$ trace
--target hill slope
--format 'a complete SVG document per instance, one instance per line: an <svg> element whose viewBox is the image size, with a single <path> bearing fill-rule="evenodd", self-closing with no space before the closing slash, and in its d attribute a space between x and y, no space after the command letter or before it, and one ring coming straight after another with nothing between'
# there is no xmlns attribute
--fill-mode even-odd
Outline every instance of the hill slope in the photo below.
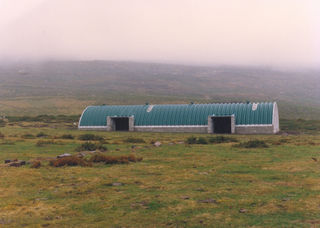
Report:
<svg viewBox="0 0 320 228"><path fill-rule="evenodd" d="M34 115L47 113L58 114L79 114L86 105L97 104L134 104L147 102L156 103L186 103L191 101L198 102L242 102L247 100L254 101L275 101L279 102L280 114L282 118L295 118L320 119L320 81L319 72L313 71L283 71L264 68L239 67L225 66L207 67L144 63L98 61L76 62L67 61L63 62L0 64L0 115Z"/></svg>

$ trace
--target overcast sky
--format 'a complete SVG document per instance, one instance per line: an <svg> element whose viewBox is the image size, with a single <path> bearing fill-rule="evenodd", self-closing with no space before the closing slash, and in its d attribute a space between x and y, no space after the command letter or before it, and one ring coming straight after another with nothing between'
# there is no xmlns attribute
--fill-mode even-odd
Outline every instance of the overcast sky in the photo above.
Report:
<svg viewBox="0 0 320 228"><path fill-rule="evenodd" d="M35 60L60 59L91 60L95 59L143 61L202 64L230 64L292 66L320 66L320 0L0 0L0 60L19 60L28 59Z"/></svg>

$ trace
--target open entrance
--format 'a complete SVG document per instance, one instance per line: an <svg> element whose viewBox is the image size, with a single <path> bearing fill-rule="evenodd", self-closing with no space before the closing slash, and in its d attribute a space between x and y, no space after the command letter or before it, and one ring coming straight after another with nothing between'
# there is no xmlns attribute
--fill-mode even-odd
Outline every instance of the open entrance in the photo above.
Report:
<svg viewBox="0 0 320 228"><path fill-rule="evenodd" d="M127 117L118 117L116 118L112 118L112 119L114 122L114 130L117 131L129 131L129 118Z"/></svg>
<svg viewBox="0 0 320 228"><path fill-rule="evenodd" d="M213 133L222 134L230 134L232 133L231 128L231 116L218 116L216 117L212 117L212 125Z"/></svg>

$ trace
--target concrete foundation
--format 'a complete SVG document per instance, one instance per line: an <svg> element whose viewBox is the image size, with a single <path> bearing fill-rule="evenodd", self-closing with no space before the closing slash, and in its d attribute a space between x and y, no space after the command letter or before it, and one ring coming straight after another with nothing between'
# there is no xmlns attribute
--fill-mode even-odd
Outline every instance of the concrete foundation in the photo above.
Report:
<svg viewBox="0 0 320 228"><path fill-rule="evenodd" d="M140 126L142 127L136 126L134 127L134 131L141 132L167 132L186 133L207 133L208 129L208 126L204 125L205 126L149 126Z"/></svg>

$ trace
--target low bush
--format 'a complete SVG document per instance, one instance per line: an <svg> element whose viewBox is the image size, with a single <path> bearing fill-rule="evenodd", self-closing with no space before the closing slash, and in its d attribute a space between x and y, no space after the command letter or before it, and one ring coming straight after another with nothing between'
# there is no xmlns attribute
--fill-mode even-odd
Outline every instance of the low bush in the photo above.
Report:
<svg viewBox="0 0 320 228"><path fill-rule="evenodd" d="M86 142L82 144L76 148L76 151L93 151L98 150L103 151L107 151L107 147L105 147L105 146L101 144L97 144L89 142Z"/></svg>
<svg viewBox="0 0 320 228"><path fill-rule="evenodd" d="M73 156L68 156L70 157L66 157L54 159L49 162L49 165L54 167L71 166L91 166L91 163L79 157Z"/></svg>
<svg viewBox="0 0 320 228"><path fill-rule="evenodd" d="M36 137L34 135L30 134L25 134L21 136L22 138L27 139L33 139Z"/></svg>
<svg viewBox="0 0 320 228"><path fill-rule="evenodd" d="M187 144L208 144L208 142L205 138L201 137L197 138L193 136L189 137L188 137L186 141Z"/></svg>
<svg viewBox="0 0 320 228"><path fill-rule="evenodd" d="M186 141L187 144L196 144L197 142L197 138L193 136L189 137L188 137Z"/></svg>
<svg viewBox="0 0 320 228"><path fill-rule="evenodd" d="M236 145L235 145L236 147L247 148L266 148L270 147L265 143L267 142L260 140L250 140L252 141L243 142Z"/></svg>
<svg viewBox="0 0 320 228"><path fill-rule="evenodd" d="M124 142L129 143L145 143L145 140L140 138L136 138L130 137L126 139L125 138Z"/></svg>
<svg viewBox="0 0 320 228"><path fill-rule="evenodd" d="M74 136L70 134L65 134L61 136L61 139L74 139Z"/></svg>
<svg viewBox="0 0 320 228"><path fill-rule="evenodd" d="M33 168L40 168L41 166L41 162L39 161L34 161L31 165L30 167Z"/></svg>
<svg viewBox="0 0 320 228"><path fill-rule="evenodd" d="M35 136L38 137L44 137L48 136L48 135L42 132L39 133Z"/></svg>
<svg viewBox="0 0 320 228"><path fill-rule="evenodd" d="M114 156L110 156L102 154L96 154L92 156L89 161L97 163L98 162L103 162L106 164L127 164L130 162L138 162L143 160L143 158L141 157L136 157L136 156L132 154L127 156L128 155Z"/></svg>
<svg viewBox="0 0 320 228"><path fill-rule="evenodd" d="M104 140L104 138L100 136L92 134L83 134L85 135L81 135L77 138L80 140L87 141L100 141Z"/></svg>
<svg viewBox="0 0 320 228"><path fill-rule="evenodd" d="M197 141L197 144L208 144L207 140L205 138L201 137L199 137Z"/></svg>
<svg viewBox="0 0 320 228"><path fill-rule="evenodd" d="M209 137L208 141L211 143L224 143L233 142L237 142L238 140L234 138L230 137L222 136L217 136L215 137Z"/></svg>

